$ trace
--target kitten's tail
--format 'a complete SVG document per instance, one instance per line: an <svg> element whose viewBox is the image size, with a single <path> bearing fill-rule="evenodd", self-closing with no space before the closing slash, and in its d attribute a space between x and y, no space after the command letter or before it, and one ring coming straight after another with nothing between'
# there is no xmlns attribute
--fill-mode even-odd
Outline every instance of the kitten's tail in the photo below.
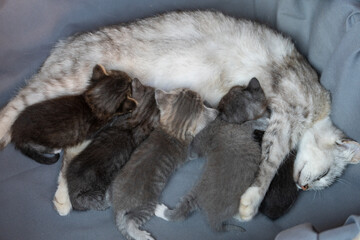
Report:
<svg viewBox="0 0 360 240"><path fill-rule="evenodd" d="M235 231L246 232L246 229L242 227L235 224L230 224L232 223L223 222L220 231L224 231L228 232L231 231Z"/></svg>
<svg viewBox="0 0 360 240"><path fill-rule="evenodd" d="M158 204L155 210L155 215L167 221L172 221L183 220L188 217L188 215L196 209L197 209L196 199L193 195L189 194L182 199L176 207L175 209L169 209L166 205L162 204Z"/></svg>
<svg viewBox="0 0 360 240"><path fill-rule="evenodd" d="M40 152L46 152L46 151L42 151L42 149L45 149L45 147L39 145L38 147L32 144L23 144L19 146L17 144L16 147L17 148L25 155L31 158L37 162L43 164L47 164L47 165L56 163L59 159L60 157L60 153L54 153L50 155L52 156L46 156ZM47 152L49 152L49 154L52 150L47 149Z"/></svg>
<svg viewBox="0 0 360 240"><path fill-rule="evenodd" d="M128 239L134 239L151 240L155 240L150 234L149 232L142 230L140 230L140 226L146 221L149 219L150 215L146 214L142 215L142 214L137 213L137 211L132 212L128 212L124 210L121 210L116 212L116 224L118 228L122 235Z"/></svg>

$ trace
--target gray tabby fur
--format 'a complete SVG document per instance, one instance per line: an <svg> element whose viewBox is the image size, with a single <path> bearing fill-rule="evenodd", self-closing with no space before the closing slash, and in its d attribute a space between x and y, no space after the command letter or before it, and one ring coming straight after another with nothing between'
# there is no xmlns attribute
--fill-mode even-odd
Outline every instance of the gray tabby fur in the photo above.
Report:
<svg viewBox="0 0 360 240"><path fill-rule="evenodd" d="M97 63L102 64L108 69L122 70L137 78L145 80L143 84L166 90L185 87L197 92L214 107L233 85L246 86L251 78L255 76L260 82L269 101L272 115L263 139L261 166L254 183L241 198L240 215L245 220L251 219L256 213L270 183L282 161L292 148L299 148L295 162L294 179L300 187L311 189L321 189L328 186L340 175L347 164L360 162L360 148L357 142L345 140L344 134L333 125L329 117L330 111L330 93L321 86L317 75L305 58L299 54L290 40L265 26L245 20L232 18L216 12L205 11L173 12L123 25L107 27L93 32L78 34L58 43L39 71L17 95L0 111L0 140L3 147L11 140L10 127L18 115L25 107L40 101L67 94L78 94L84 91L89 82L92 67Z"/></svg>
<svg viewBox="0 0 360 240"><path fill-rule="evenodd" d="M138 228L143 224L152 216L159 198L170 176L178 166L185 162L188 156L188 147L193 137L204 127L217 116L217 111L204 106L199 95L190 90L177 89L169 93L166 93L160 90L156 90L155 96L158 107L160 110L160 126L155 129L150 135L133 153L128 163L124 166L116 177L112 185L111 199L115 214L116 222L118 228L123 235L129 239L144 240L148 240L153 239L149 233Z"/></svg>
<svg viewBox="0 0 360 240"><path fill-rule="evenodd" d="M202 175L200 179L193 189L187 194L173 210L167 209L165 205L158 205L155 214L167 220L178 220L186 218L190 213L198 208L204 212L212 229L216 231L227 231L233 229L242 230L242 228L226 223L237 214L239 206L239 199L241 196L254 180L261 160L261 149L259 143L253 139L253 133L255 129L265 130L267 126L267 119L252 120L268 115L266 111L267 103L264 93L256 79L252 79L247 88L233 87L221 100L219 106L219 117L202 130L194 139L191 145L190 156L192 158L204 157L207 161Z"/></svg>

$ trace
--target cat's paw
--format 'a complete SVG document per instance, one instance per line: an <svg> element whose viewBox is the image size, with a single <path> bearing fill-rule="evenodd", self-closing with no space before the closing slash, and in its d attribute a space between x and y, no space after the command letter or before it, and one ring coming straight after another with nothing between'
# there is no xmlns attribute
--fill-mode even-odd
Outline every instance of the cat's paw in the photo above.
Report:
<svg viewBox="0 0 360 240"><path fill-rule="evenodd" d="M259 187L249 187L241 197L239 211L239 215L241 220L244 221L249 221L257 214L258 208L261 202L261 196Z"/></svg>
<svg viewBox="0 0 360 240"><path fill-rule="evenodd" d="M165 213L165 211L169 209L168 208L166 205L162 204L157 204L156 208L154 214L155 212L155 216L156 216L163 219L167 221L170 221L168 220L170 219L166 218Z"/></svg>
<svg viewBox="0 0 360 240"><path fill-rule="evenodd" d="M55 194L53 202L54 206L56 210L59 214L61 216L65 216L69 214L72 208L72 204L71 204L69 196L67 191L61 191L61 189L58 189Z"/></svg>
<svg viewBox="0 0 360 240"><path fill-rule="evenodd" d="M129 232L129 236L134 239L139 240L155 240L151 235L149 232L142 230L136 230L138 231L134 231L131 235Z"/></svg>
<svg viewBox="0 0 360 240"><path fill-rule="evenodd" d="M8 130L7 133L6 131L2 137L1 136L0 143L0 150L4 149L10 142L11 140L11 134Z"/></svg>

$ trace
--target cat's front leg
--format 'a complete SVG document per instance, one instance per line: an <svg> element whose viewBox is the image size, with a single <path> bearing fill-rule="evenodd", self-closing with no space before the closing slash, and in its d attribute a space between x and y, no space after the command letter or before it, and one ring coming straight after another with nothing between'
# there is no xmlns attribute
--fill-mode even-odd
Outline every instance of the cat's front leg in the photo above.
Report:
<svg viewBox="0 0 360 240"><path fill-rule="evenodd" d="M241 197L239 211L240 218L244 221L249 221L255 216L262 201L271 182L283 160L289 152L291 148L290 143L290 138L291 130L290 125L286 120L286 116L282 115L273 114L270 120L269 125L263 137L262 150L262 159L256 179L253 183L245 192Z"/></svg>
<svg viewBox="0 0 360 240"><path fill-rule="evenodd" d="M68 148L64 150L63 164L59 174L58 181L58 186L54 196L53 202L54 206L57 211L61 216L65 216L69 214L72 208L72 206L69 195L67 182L66 178L66 174L67 168L72 159L76 156L88 146L91 141L89 140L83 142L76 146Z"/></svg>
<svg viewBox="0 0 360 240"><path fill-rule="evenodd" d="M59 214L61 216L65 216L69 214L72 208L68 192L68 187L67 182L65 176L65 169L64 164L59 174L58 181L58 185L53 201L54 206L56 210Z"/></svg>

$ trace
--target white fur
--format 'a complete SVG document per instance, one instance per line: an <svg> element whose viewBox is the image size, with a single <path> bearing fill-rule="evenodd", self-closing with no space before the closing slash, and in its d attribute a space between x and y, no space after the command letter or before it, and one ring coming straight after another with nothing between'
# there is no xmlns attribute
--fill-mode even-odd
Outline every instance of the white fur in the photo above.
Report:
<svg viewBox="0 0 360 240"><path fill-rule="evenodd" d="M344 143L341 141L345 135L333 125L329 117L326 118L315 123L313 127L306 131L300 142L297 156L294 165L294 179L299 187L308 185L309 189L320 190L330 185L335 179L337 177L341 175L346 165L352 161L356 164L355 160L357 152L360 148L358 144L352 141L348 141L349 144L353 143L352 148L346 149L346 146L337 146ZM321 175L329 170L329 172L325 177L318 179Z"/></svg>
<svg viewBox="0 0 360 240"><path fill-rule="evenodd" d="M72 204L71 204L68 192L68 188L66 179L64 175L63 176L62 171L61 171L58 178L58 186L56 191L55 194L53 202L55 208L59 214L61 216L65 216L69 214L72 208Z"/></svg>
<svg viewBox="0 0 360 240"><path fill-rule="evenodd" d="M89 145L91 141L87 140L83 142L76 146L65 149L64 154L63 160L63 164L59 174L58 181L58 186L54 196L53 203L55 208L59 214L61 216L65 216L69 214L72 208L72 206L69 195L68 191L68 187L66 178L66 174L67 168L72 159L76 156Z"/></svg>
<svg viewBox="0 0 360 240"><path fill-rule="evenodd" d="M156 216L163 219L167 221L169 221L169 219L165 217L164 212L169 209L168 208L166 205L162 204L157 204L156 208L154 213L155 215Z"/></svg>

